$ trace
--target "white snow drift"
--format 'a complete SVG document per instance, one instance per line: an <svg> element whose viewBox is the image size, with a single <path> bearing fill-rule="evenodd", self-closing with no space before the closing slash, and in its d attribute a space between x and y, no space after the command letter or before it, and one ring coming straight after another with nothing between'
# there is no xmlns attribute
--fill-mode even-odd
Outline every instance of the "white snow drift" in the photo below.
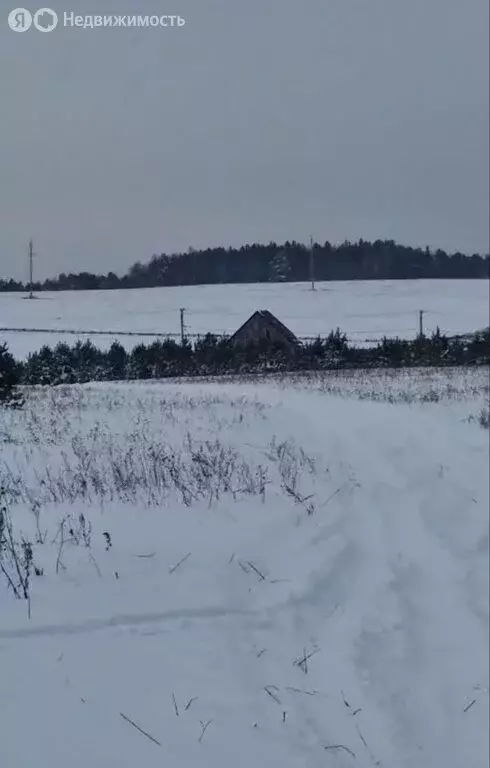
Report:
<svg viewBox="0 0 490 768"><path fill-rule="evenodd" d="M268 385L157 384L105 385L34 391L25 412L0 413L1 475L16 536L33 541L35 565L43 575L32 577L29 620L26 601L16 600L4 579L0 584L0 749L3 768L87 768L277 766L304 768L379 766L386 768L485 768L488 764L488 432L444 404L392 404L348 399L318 391Z"/></svg>

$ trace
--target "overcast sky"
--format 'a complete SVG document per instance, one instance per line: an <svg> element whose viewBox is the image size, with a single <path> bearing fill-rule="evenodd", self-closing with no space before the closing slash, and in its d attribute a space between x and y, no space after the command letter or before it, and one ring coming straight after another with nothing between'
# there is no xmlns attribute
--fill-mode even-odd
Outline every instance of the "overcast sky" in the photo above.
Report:
<svg viewBox="0 0 490 768"><path fill-rule="evenodd" d="M392 238L408 244L485 252L488 248L489 169L488 0L185 0L53 0L51 6L62 18L57 30L43 34L33 28L21 34L10 31L6 17L16 3L0 0L0 275L26 279L26 243L32 234L37 252L36 274L41 278L65 271L124 271L137 260L146 261L154 254L215 245L238 245L251 241L326 240ZM169 29L83 29L63 27L63 12L79 14L179 14L186 19L185 27ZM33 12L39 7L26 0L24 6Z"/></svg>

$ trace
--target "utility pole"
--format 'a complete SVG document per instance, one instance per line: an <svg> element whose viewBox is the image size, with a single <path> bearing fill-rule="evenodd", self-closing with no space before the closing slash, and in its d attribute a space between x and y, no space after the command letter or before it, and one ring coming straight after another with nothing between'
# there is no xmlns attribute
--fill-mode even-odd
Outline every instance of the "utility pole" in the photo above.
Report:
<svg viewBox="0 0 490 768"><path fill-rule="evenodd" d="M181 343L183 344L185 340L185 325L184 318L185 308L180 308L180 318L181 338Z"/></svg>
<svg viewBox="0 0 490 768"><path fill-rule="evenodd" d="M423 329L423 320L424 310L419 310L419 336L422 337L423 337L424 334Z"/></svg>
<svg viewBox="0 0 490 768"><path fill-rule="evenodd" d="M34 255L33 248L33 242L30 238L29 245L29 285L30 287L29 298L32 299L34 298L33 291L33 259Z"/></svg>
<svg viewBox="0 0 490 768"><path fill-rule="evenodd" d="M315 282L314 247L313 239L314 238L310 237L309 261L309 273L311 284L311 290L314 291L315 289Z"/></svg>

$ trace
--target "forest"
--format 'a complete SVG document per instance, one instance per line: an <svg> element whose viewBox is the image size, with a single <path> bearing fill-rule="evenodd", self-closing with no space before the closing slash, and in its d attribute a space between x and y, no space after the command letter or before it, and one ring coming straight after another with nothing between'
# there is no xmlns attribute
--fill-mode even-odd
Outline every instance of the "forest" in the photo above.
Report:
<svg viewBox="0 0 490 768"><path fill-rule="evenodd" d="M204 250L190 249L184 253L154 255L147 263L136 262L122 277L110 271L106 274L78 273L62 273L55 278L33 282L33 291L97 290L214 284L281 282L298 282L310 280L313 274L316 281L356 280L440 279L489 279L490 255L466 255L460 252L449 254L442 250L423 249L400 245L391 240L369 242L361 240L354 243L347 241L338 245L314 243L312 247L296 242L245 245L239 248L208 248ZM30 285L3 277L0 281L0 291L25 292Z"/></svg>

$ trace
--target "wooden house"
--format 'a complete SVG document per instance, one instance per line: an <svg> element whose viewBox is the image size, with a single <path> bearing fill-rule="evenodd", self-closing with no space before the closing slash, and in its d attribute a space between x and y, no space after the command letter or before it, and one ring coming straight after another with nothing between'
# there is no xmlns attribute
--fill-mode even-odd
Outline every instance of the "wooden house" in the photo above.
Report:
<svg viewBox="0 0 490 768"><path fill-rule="evenodd" d="M230 340L234 344L244 344L265 340L280 344L289 348L297 347L300 343L296 336L279 320L269 310L258 310L237 330Z"/></svg>

